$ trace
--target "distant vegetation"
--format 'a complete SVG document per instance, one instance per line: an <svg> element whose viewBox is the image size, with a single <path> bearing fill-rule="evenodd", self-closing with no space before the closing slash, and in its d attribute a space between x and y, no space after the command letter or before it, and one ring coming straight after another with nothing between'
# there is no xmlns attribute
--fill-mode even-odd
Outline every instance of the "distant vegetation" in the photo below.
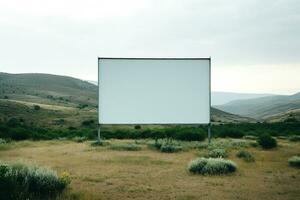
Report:
<svg viewBox="0 0 300 200"><path fill-rule="evenodd" d="M19 140L31 139L35 140L52 139L58 139L64 137L68 138L79 137L84 137L88 139L96 139L97 133L96 124L94 120L87 120L83 121L81 126L73 127L72 126L64 128L60 127L56 128L46 127L40 127L26 123L26 121L21 118L11 118L4 121L0 121L0 138ZM191 141L203 141L207 136L207 128L204 126L197 127L193 126L189 126L181 127L183 126L155 127L144 127L140 129L119 126L119 128L103 127L101 130L101 137L105 139L115 138L118 139L138 139L151 138L155 139L164 138L172 138L176 140ZM213 137L222 137L241 138L244 136L256 136L254 137L266 134L273 136L290 136L291 141L297 141L300 136L300 123L285 123L281 122L279 123L271 123L273 124L261 123L235 124L212 125L212 133ZM55 123L65 123L59 120ZM262 143L266 143L263 140Z"/></svg>

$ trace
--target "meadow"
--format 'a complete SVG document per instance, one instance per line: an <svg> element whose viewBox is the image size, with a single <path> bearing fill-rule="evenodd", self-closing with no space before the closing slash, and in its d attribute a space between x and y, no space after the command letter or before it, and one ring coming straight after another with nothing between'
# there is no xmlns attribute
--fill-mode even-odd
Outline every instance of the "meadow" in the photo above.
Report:
<svg viewBox="0 0 300 200"><path fill-rule="evenodd" d="M150 199L174 199L179 200L212 199L300 199L300 169L289 165L288 159L293 156L299 155L300 151L299 142L294 142L284 139L277 139L278 144L276 148L266 150L257 145L256 141L250 137L246 139L240 139L220 138L214 139L209 146L206 141L199 142L177 141L170 141L181 147L179 151L171 153L165 153L155 148L158 144L152 139L140 139L136 140L128 139L119 140L115 139L106 140L101 146L91 145L93 141L83 140L71 140L65 139L36 141L26 140L0 144L0 161L9 163L20 161L34 163L40 166L46 166L56 171L60 174L66 172L70 175L71 183L63 193L57 199ZM224 175L206 175L194 174L188 171L188 165L190 161L200 157L207 157L216 154L221 155L237 164L236 172ZM253 158L249 160L241 158L245 155L251 154ZM215 148L220 150L212 152Z"/></svg>

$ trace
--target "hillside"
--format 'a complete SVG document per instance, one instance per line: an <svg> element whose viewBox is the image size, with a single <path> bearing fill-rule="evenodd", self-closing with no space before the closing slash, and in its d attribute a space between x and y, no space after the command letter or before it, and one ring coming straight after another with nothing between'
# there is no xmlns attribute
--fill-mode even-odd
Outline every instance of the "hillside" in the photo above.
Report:
<svg viewBox="0 0 300 200"><path fill-rule="evenodd" d="M222 105L228 103L232 101L239 100L249 99L253 99L262 97L273 96L273 94L263 94L245 93L241 93L223 92L212 92L212 104L213 106L218 105Z"/></svg>
<svg viewBox="0 0 300 200"><path fill-rule="evenodd" d="M266 118L265 119L266 122L272 122L270 123L277 122L287 122L300 121L300 109L293 109L295 110L290 110L286 112L284 112L277 114L269 116Z"/></svg>
<svg viewBox="0 0 300 200"><path fill-rule="evenodd" d="M64 76L53 75L47 74L14 74L0 73L0 98L5 99L10 99L30 102L47 104L54 105L60 105L74 107L86 104L87 105L95 107L97 104L97 86L82 80Z"/></svg>
<svg viewBox="0 0 300 200"><path fill-rule="evenodd" d="M249 117L245 117L233 114L226 112L223 111L216 108L212 108L211 111L211 115L212 119L211 120L213 124L228 123L252 123L256 122L256 120Z"/></svg>
<svg viewBox="0 0 300 200"><path fill-rule="evenodd" d="M294 110L300 109L300 92L293 95L279 95L259 98L247 100L241 100L233 101L227 104L216 107L227 112L233 113L239 115L245 116L261 120L263 120L275 115L279 115Z"/></svg>

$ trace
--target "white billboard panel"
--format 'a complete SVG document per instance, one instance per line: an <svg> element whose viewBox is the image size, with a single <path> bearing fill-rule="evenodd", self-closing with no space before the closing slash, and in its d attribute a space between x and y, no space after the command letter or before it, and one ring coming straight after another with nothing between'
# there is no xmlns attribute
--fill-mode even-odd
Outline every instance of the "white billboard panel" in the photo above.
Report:
<svg viewBox="0 0 300 200"><path fill-rule="evenodd" d="M98 114L99 124L210 124L210 58L176 59L126 58L98 58L99 76L98 80L99 88L99 110Z"/></svg>

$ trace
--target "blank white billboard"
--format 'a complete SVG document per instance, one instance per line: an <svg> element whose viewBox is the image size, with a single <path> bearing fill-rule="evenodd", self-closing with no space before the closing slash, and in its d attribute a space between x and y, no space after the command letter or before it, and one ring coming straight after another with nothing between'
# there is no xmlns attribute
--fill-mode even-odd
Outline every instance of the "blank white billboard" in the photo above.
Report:
<svg viewBox="0 0 300 200"><path fill-rule="evenodd" d="M99 110L98 114L99 124L210 124L210 58L176 59L127 58L98 58L99 75L98 79L99 87Z"/></svg>

